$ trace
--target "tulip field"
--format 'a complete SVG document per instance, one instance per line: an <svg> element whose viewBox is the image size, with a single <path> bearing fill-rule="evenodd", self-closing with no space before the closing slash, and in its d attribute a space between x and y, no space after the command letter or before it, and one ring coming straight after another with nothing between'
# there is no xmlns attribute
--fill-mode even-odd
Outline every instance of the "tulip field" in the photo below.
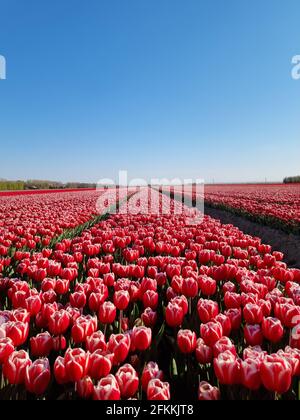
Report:
<svg viewBox="0 0 300 420"><path fill-rule="evenodd" d="M192 217L199 221L199 212L148 188L119 191L120 205L117 211L111 212L112 197L97 207L97 202L106 191L80 191L0 196L0 400L38 399L43 400L163 400L180 401L193 400L300 400L300 270L288 267L283 261L284 255L259 239L247 235L232 225L223 225L220 221L204 215L199 223L189 223ZM215 187L206 188L204 200L215 205L239 209L258 217L269 217L297 230L300 224L300 199L299 186Z"/></svg>
<svg viewBox="0 0 300 420"><path fill-rule="evenodd" d="M290 232L300 233L300 184L262 185L237 185L207 186L205 189L205 197L206 203L218 208L228 210L256 221L283 229Z"/></svg>

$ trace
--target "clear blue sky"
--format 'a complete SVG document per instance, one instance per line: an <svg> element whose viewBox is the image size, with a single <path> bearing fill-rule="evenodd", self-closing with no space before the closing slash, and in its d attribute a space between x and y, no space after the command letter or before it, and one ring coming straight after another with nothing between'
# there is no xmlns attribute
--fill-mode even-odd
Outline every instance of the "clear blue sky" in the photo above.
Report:
<svg viewBox="0 0 300 420"><path fill-rule="evenodd" d="M0 0L0 54L7 59L7 81L0 80L0 141L1 151L0 178L32 178L62 180L96 181L104 177L114 177L120 169L128 169L130 177L200 177L208 181L245 181L278 180L285 176L300 173L300 82L291 78L291 58L300 52L300 1L296 0L92 0L84 1L72 0Z"/></svg>

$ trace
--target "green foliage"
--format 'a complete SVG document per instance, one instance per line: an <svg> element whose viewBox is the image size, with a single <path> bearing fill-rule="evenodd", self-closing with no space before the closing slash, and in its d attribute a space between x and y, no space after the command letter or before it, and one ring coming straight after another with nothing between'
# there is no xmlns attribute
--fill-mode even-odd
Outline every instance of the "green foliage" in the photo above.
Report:
<svg viewBox="0 0 300 420"><path fill-rule="evenodd" d="M24 190L25 186L25 183L22 181L0 181L0 190L5 191L11 191L20 190Z"/></svg>
<svg viewBox="0 0 300 420"><path fill-rule="evenodd" d="M300 176L296 176L294 177L286 177L283 182L286 184L295 183L300 183Z"/></svg>

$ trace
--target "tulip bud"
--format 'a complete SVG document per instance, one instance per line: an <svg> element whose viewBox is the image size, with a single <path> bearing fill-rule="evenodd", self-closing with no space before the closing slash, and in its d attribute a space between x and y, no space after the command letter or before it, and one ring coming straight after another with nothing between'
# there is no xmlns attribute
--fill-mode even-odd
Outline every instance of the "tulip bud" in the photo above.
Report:
<svg viewBox="0 0 300 420"><path fill-rule="evenodd" d="M116 400L120 400L121 396L120 388L116 379L113 375L112 376L111 374L106 377L101 379L98 383L94 388L94 391L93 396L94 400L110 400L108 401Z"/></svg>
<svg viewBox="0 0 300 420"><path fill-rule="evenodd" d="M129 364L126 364L121 367L120 367L115 376L119 386L121 393L122 398L130 398L134 397L138 389L139 385L139 379L137 373L133 367Z"/></svg>
<svg viewBox="0 0 300 420"><path fill-rule="evenodd" d="M148 387L149 382L153 379L158 379L163 380L163 373L155 362L149 362L145 367L142 374L141 381L144 392L146 392Z"/></svg>
<svg viewBox="0 0 300 420"><path fill-rule="evenodd" d="M290 389L292 381L292 368L290 364L283 358L276 355L268 355L262 362L260 368L260 373L262 382L264 386L267 390L281 394L285 393Z"/></svg>
<svg viewBox="0 0 300 420"><path fill-rule="evenodd" d="M36 395L40 395L44 394L50 382L51 376L50 366L48 359L38 359L29 366L27 366L25 377L25 382L26 390L31 393Z"/></svg>
<svg viewBox="0 0 300 420"><path fill-rule="evenodd" d="M30 338L30 342L31 354L34 357L48 357L53 348L53 339L49 333L50 332L44 332L46 333L41 333L39 334L35 337Z"/></svg>
<svg viewBox="0 0 300 420"><path fill-rule="evenodd" d="M152 401L157 400L162 400L160 401L166 400L170 400L170 387L169 383L165 382L163 382L159 379L153 379L149 382L147 390L147 399Z"/></svg>
<svg viewBox="0 0 300 420"><path fill-rule="evenodd" d="M185 354L192 353L195 351L197 343L197 338L195 332L193 332L189 330L181 330L178 332L177 339L177 344L179 348L180 351Z"/></svg>
<svg viewBox="0 0 300 420"><path fill-rule="evenodd" d="M282 338L284 334L284 330L281 323L279 319L268 317L270 318L264 318L262 322L262 328L263 336L268 340L273 343L275 343L279 342Z"/></svg>
<svg viewBox="0 0 300 420"><path fill-rule="evenodd" d="M85 399L90 399L93 395L94 389L94 385L92 379L88 376L86 376L80 380L76 383L76 391L80 398Z"/></svg>
<svg viewBox="0 0 300 420"><path fill-rule="evenodd" d="M214 387L208 383L204 381L200 382L198 392L198 400L201 401L213 401L220 400L221 396L220 394L220 390L216 387Z"/></svg>
<svg viewBox="0 0 300 420"><path fill-rule="evenodd" d="M28 353L23 350L19 350L21 351L16 351L11 354L3 366L3 375L8 381L11 385L19 385L24 383L25 379L26 368L31 365L31 361L29 357Z"/></svg>

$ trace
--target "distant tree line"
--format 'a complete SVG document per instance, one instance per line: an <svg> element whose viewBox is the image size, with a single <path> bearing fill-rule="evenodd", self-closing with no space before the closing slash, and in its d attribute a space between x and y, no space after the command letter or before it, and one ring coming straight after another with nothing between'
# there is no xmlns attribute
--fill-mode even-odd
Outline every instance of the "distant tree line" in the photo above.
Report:
<svg viewBox="0 0 300 420"><path fill-rule="evenodd" d="M96 184L92 183L81 183L77 182L67 183L63 183L54 181L40 180L16 181L0 180L0 190L36 190L47 189L51 190L56 189L77 189L96 188Z"/></svg>
<svg viewBox="0 0 300 420"><path fill-rule="evenodd" d="M283 182L286 184L295 183L300 183L300 176L295 176L293 177L286 177Z"/></svg>

